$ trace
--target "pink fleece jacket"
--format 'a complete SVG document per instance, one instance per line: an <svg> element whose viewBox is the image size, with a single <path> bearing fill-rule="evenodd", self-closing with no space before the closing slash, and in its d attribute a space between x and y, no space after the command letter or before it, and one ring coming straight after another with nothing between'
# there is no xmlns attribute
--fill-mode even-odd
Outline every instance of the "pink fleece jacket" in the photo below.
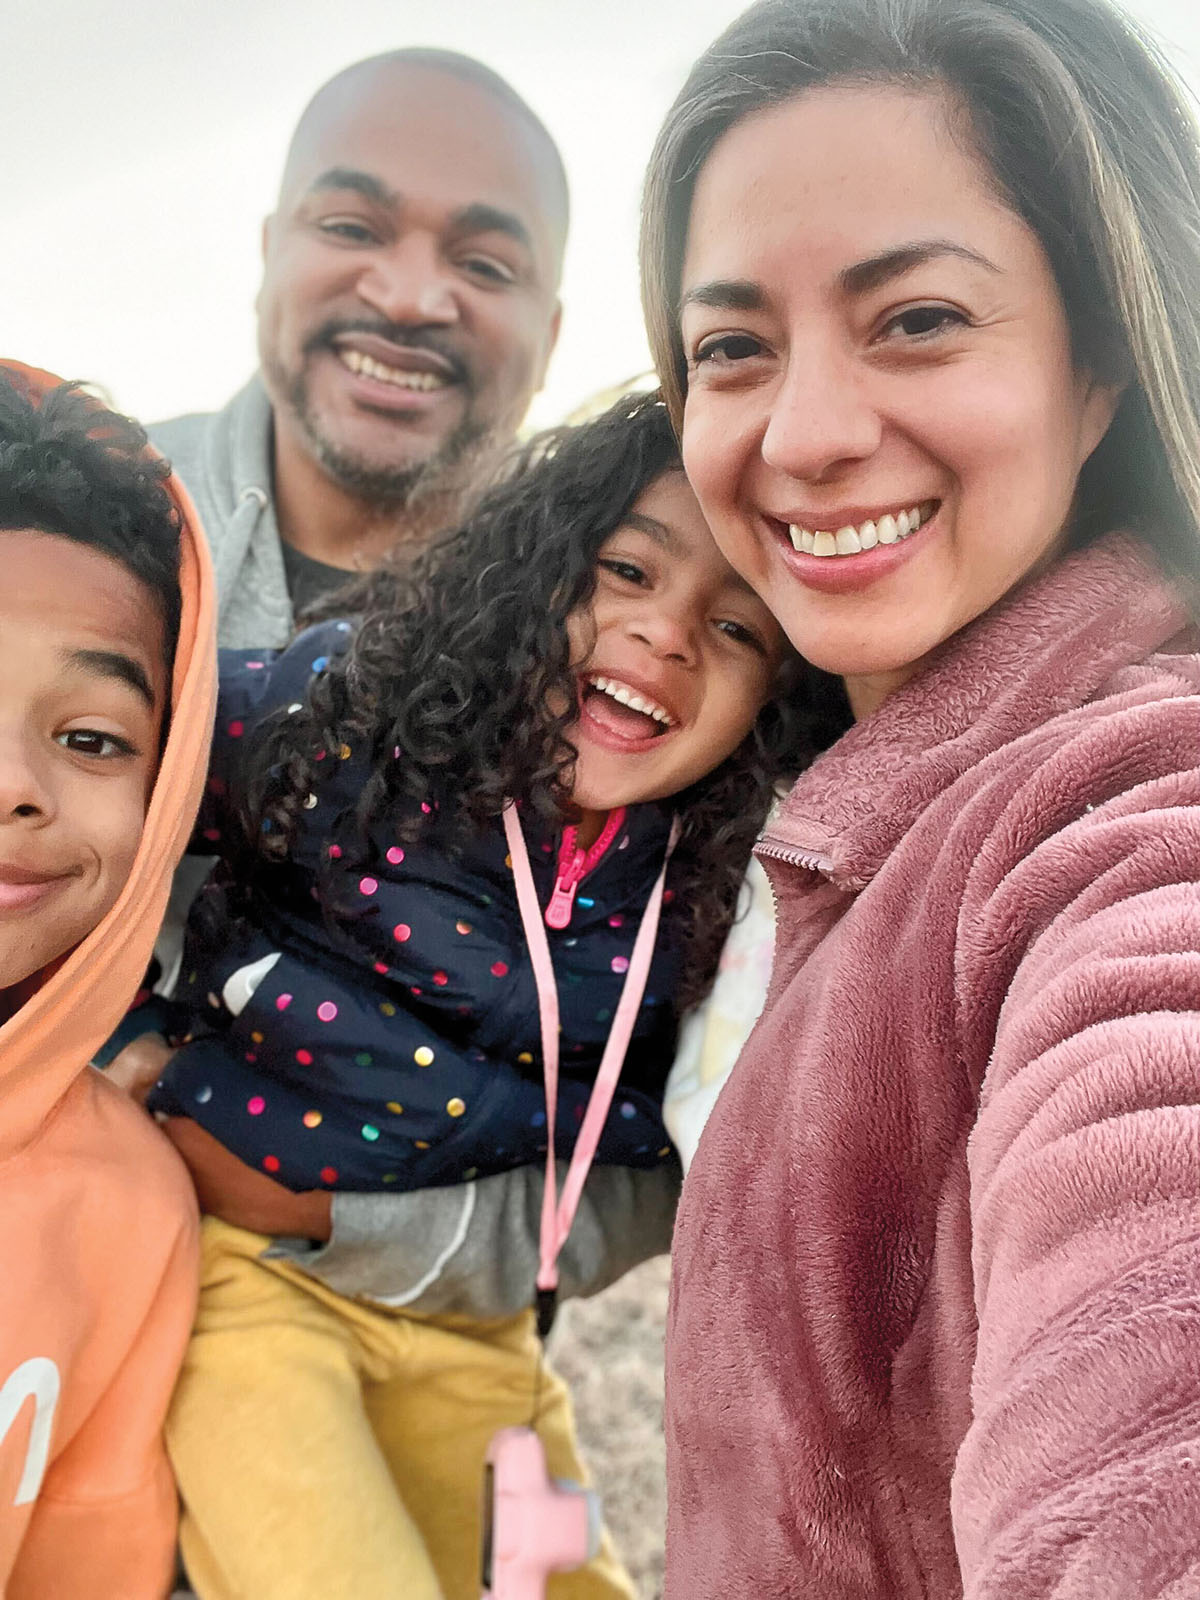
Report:
<svg viewBox="0 0 1200 1600"><path fill-rule="evenodd" d="M1059 564L952 640L927 669L852 730L801 779L760 848L777 897L780 937L768 1005L703 1135L679 1211L668 1349L669 1600L1149 1600L1200 1596L1200 663L1181 608L1136 541L1115 535Z"/></svg>

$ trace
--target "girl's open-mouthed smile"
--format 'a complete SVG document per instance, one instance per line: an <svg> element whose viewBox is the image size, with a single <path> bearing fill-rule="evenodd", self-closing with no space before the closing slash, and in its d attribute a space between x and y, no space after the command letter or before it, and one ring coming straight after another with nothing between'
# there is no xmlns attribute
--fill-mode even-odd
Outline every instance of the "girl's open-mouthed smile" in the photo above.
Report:
<svg viewBox="0 0 1200 1600"><path fill-rule="evenodd" d="M731 568L714 541L682 472L671 470L652 482L599 552L597 586L590 607L570 620L573 651L578 662L578 717L567 735L578 750L572 796L581 809L595 812L680 793L721 764L745 739L770 691L784 648L782 632L762 601Z"/></svg>

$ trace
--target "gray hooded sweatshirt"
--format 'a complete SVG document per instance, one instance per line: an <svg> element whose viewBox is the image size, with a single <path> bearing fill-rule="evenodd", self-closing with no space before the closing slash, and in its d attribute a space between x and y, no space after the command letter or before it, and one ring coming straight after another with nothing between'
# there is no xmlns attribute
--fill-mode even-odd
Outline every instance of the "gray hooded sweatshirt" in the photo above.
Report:
<svg viewBox="0 0 1200 1600"><path fill-rule="evenodd" d="M427 1313L458 1313L484 1318L514 1314L532 1302L543 1186L541 1171L521 1168L460 1186L394 1194L334 1194L332 1239L320 1249L303 1240L277 1240L268 1254L289 1258L338 1292ZM273 499L271 405L257 375L219 413L187 415L149 427L150 439L172 465L194 500L212 550L219 598L218 643L233 649L280 648L290 640L294 623ZM575 1222L560 1259L560 1297L595 1294L644 1259L668 1250L681 1175L671 1166L644 1171L596 1166L588 1177ZM188 861L180 870L172 911L181 918L207 869Z"/></svg>

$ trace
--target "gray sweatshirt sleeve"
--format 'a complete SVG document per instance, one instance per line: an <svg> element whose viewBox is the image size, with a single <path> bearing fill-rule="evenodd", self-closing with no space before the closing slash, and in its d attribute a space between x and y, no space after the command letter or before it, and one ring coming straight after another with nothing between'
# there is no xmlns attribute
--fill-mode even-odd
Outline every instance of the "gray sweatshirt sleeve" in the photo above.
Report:
<svg viewBox="0 0 1200 1600"><path fill-rule="evenodd" d="M539 1169L525 1167L466 1184L394 1194L336 1193L333 1200L333 1232L330 1241L319 1249L304 1241L277 1239L267 1254L290 1260L340 1293L431 1314L459 1313L485 1319L513 1314L533 1303L544 1176ZM593 1295L645 1259L668 1250L681 1179L679 1167L673 1162L647 1171L599 1165L588 1176L570 1235L559 1259L560 1297Z"/></svg>

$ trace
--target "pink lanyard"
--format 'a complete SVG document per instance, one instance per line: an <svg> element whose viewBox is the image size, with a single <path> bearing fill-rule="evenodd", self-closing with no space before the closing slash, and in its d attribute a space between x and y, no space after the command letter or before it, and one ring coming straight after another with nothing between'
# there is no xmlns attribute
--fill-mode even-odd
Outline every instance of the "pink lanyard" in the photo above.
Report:
<svg viewBox="0 0 1200 1600"><path fill-rule="evenodd" d="M559 1201L555 1153L555 1136L559 1067L559 1010L557 988L544 924L520 823L513 802L507 802L503 817L518 901L538 993L547 1115L548 1149L540 1233L540 1258L537 1278L539 1327L544 1334L553 1315L555 1293L558 1283L557 1258L567 1238L611 1103L645 990L659 923L667 868L680 833L679 818L674 819L661 869L646 905L632 951L628 971Z"/></svg>

